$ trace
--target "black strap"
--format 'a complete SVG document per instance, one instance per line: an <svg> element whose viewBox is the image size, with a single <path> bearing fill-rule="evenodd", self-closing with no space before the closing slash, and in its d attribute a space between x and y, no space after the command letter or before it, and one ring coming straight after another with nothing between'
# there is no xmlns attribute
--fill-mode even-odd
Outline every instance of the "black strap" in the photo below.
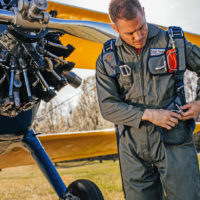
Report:
<svg viewBox="0 0 200 200"><path fill-rule="evenodd" d="M102 56L108 53L113 52L115 59L116 64L115 69L117 74L121 73L120 72L120 67L119 69L120 64L117 54L117 50L115 44L116 40L115 39L111 39L104 43L102 54Z"/></svg>
<svg viewBox="0 0 200 200"><path fill-rule="evenodd" d="M170 26L168 29L168 34L170 34L171 35L173 39L182 39L180 38L184 39L184 33L181 27L174 26Z"/></svg>
<svg viewBox="0 0 200 200"><path fill-rule="evenodd" d="M182 71L177 70L174 72L175 80L175 90L176 94L182 96L182 103L185 104L186 102L184 87L184 72ZM168 29L168 32L169 38L173 40L174 41L171 41L175 48L176 48L176 43L175 45L176 39L183 39L184 41L184 33L182 29L182 28L174 26L170 26Z"/></svg>

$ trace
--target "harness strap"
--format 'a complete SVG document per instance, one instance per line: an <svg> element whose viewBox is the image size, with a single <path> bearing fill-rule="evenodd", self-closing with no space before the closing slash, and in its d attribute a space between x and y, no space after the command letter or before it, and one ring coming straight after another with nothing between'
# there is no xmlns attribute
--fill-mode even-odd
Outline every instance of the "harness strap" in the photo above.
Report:
<svg viewBox="0 0 200 200"><path fill-rule="evenodd" d="M112 39L108 41L104 44L102 55L103 58L102 58L104 66L105 69L108 75L112 77L116 77L118 73L119 74L122 74L122 76L130 76L131 74L131 68L127 65L126 65L121 61L119 62L117 54L117 50L115 44L116 40Z"/></svg>
<svg viewBox="0 0 200 200"><path fill-rule="evenodd" d="M168 34L172 36L172 38L176 39L180 39L180 38L184 39L184 33L181 27L174 26L170 26L168 29Z"/></svg>
<svg viewBox="0 0 200 200"><path fill-rule="evenodd" d="M172 26L168 28L168 35L171 42L172 48L175 49L176 49L176 41L181 39L184 43L184 34L183 30L180 27ZM174 70L175 82L175 89L177 94L183 90L184 92L184 72L177 70L175 72ZM184 98L184 103L186 103L186 101ZM184 95L185 97L185 92Z"/></svg>
<svg viewBox="0 0 200 200"><path fill-rule="evenodd" d="M104 43L102 54L102 58L105 70L109 76L114 77L116 77L121 71L119 65L120 67L120 65L117 54L117 50L115 44L116 40L115 39L111 39Z"/></svg>
<svg viewBox="0 0 200 200"><path fill-rule="evenodd" d="M186 97L184 87L184 72L178 70L174 72L175 80L175 88L177 96L179 96L181 100L182 104L182 105L186 104ZM168 32L168 34L172 44L172 49L174 45L175 49L176 47L176 41L180 40L180 38L184 42L185 39L183 30L179 27L169 27ZM188 125L189 123L192 131L193 132L195 128L195 121L193 119L189 119L191 120L188 120Z"/></svg>

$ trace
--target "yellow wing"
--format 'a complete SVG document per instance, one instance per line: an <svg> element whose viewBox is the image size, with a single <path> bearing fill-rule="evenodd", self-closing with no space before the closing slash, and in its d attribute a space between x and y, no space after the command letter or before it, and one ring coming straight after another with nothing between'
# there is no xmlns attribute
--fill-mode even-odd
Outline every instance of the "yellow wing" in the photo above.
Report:
<svg viewBox="0 0 200 200"><path fill-rule="evenodd" d="M71 133L55 134L38 136L38 137L42 144L45 150L49 156L53 163L64 161L68 161L78 159L89 158L106 155L117 154L117 145L115 132L114 128L109 130L90 131ZM15 147L11 152L1 155L0 156L0 169L11 167L26 165L32 164L36 163L31 159L30 153L19 147ZM197 123L194 133L198 132L200 129L200 123Z"/></svg>
<svg viewBox="0 0 200 200"><path fill-rule="evenodd" d="M45 150L49 156L53 163L58 162L86 158L115 154L117 153L117 147L114 129L110 129L112 130L92 131L82 132L62 134L58 134L44 135L38 136ZM36 163L31 159L30 153L19 147L15 147L11 152L1 155L0 156L0 169L17 166L33 164Z"/></svg>
<svg viewBox="0 0 200 200"><path fill-rule="evenodd" d="M65 34L62 38L61 40L63 44L67 45L68 43L72 44L75 48L75 50L67 60L76 62L75 63L77 68L91 69L95 69L95 63L98 56L101 52L102 48L102 44L97 43L78 38L67 34ZM67 19L74 20L83 20L94 21L110 23L109 18L106 14L89 10L75 7L61 4L52 2L48 2L49 5L48 10L57 10L58 13L57 18Z"/></svg>

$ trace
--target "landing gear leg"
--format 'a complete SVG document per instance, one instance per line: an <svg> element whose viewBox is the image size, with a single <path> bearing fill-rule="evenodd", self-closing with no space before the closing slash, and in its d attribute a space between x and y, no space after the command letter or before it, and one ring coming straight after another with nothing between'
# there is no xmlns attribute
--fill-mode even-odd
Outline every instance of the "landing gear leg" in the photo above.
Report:
<svg viewBox="0 0 200 200"><path fill-rule="evenodd" d="M65 200L75 200L75 199L72 195L72 198L70 198L70 194L68 194L68 190L62 180L53 164L42 146L39 140L35 134L33 130L29 130L31 131L26 132L22 141L25 145L26 148L30 151L32 156L37 163L39 167L52 186L59 197L60 199Z"/></svg>
<svg viewBox="0 0 200 200"><path fill-rule="evenodd" d="M84 179L77 180L71 183L67 189L66 187L62 180L53 164L38 139L33 130L30 130L24 134L24 137L22 141L25 147L30 151L32 156L37 163L41 170L48 180L61 200L102 200L104 199L102 194L97 185L92 182L92 181Z"/></svg>

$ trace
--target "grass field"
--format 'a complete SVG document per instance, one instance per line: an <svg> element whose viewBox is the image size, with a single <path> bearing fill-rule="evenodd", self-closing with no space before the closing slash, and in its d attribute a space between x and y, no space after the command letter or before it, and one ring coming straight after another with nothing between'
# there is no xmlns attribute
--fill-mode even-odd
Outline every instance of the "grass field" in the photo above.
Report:
<svg viewBox="0 0 200 200"><path fill-rule="evenodd" d="M40 171L37 166L33 165L34 166L27 166L11 168L5 169L0 172L0 200L58 200L58 198L54 191L51 187L48 182ZM90 179L98 185L102 192L105 200L124 200L123 195L121 187L121 179L120 174L119 165L118 161L103 161L103 163L99 163L99 161L84 161L80 162L61 163L56 167L67 187L72 181L79 179Z"/></svg>
<svg viewBox="0 0 200 200"><path fill-rule="evenodd" d="M58 198L54 191L49 184L40 171L36 166L24 166L22 167L18 167L5 169L0 172L0 200L57 200ZM118 161L103 161L103 163L99 163L99 161L81 161L83 162L61 163L56 167L63 180L67 186L73 181L77 179L90 179L98 185L102 192L105 200L124 200L123 195L121 187L121 181L120 174L119 165Z"/></svg>

